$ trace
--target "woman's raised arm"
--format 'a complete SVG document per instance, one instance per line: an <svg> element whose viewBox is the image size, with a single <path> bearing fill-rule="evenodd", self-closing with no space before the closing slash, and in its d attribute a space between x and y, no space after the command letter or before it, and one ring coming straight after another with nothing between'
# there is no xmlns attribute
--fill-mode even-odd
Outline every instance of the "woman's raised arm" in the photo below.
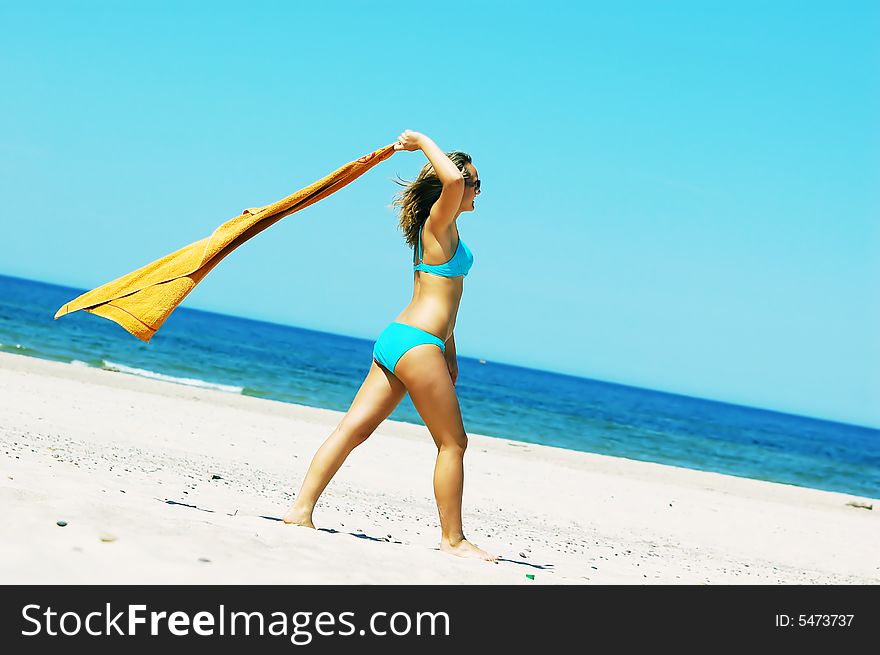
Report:
<svg viewBox="0 0 880 655"><path fill-rule="evenodd" d="M405 130L398 139L395 149L414 150L421 149L432 165L443 187L440 196L432 207L430 214L432 221L437 227L444 228L453 220L461 203L464 191L464 178L462 173L458 168L434 142L426 135L409 130Z"/></svg>
<svg viewBox="0 0 880 655"><path fill-rule="evenodd" d="M457 167L436 144L433 140L421 133L405 130L398 139L398 143L394 148L412 151L421 149L433 166L434 170L444 187L448 185L463 184L463 175Z"/></svg>

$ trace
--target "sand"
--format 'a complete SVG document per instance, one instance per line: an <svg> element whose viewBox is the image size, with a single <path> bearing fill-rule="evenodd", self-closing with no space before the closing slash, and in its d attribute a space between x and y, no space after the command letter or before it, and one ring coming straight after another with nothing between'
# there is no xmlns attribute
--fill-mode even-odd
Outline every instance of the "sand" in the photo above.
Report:
<svg viewBox="0 0 880 655"><path fill-rule="evenodd" d="M467 538L501 558L498 563L452 557L439 551L439 522L431 486L436 450L425 426L387 421L349 457L320 500L314 515L317 530L285 525L278 520L290 504L314 453L343 414L0 352L0 502L2 509L0 584L136 584L140 583L277 584L873 584L880 582L880 503L873 499L523 443L471 433L465 459L464 526Z"/></svg>

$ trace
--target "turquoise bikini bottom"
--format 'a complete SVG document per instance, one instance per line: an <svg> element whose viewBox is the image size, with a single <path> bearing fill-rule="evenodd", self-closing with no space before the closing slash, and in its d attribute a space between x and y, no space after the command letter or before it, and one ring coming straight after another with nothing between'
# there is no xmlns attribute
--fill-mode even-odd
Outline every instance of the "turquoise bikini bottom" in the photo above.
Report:
<svg viewBox="0 0 880 655"><path fill-rule="evenodd" d="M445 355L445 343L438 337L421 329L404 323L392 322L381 333L374 345L373 352L373 358L381 365L393 373L396 365L400 358L409 350L417 345L428 344L437 345Z"/></svg>

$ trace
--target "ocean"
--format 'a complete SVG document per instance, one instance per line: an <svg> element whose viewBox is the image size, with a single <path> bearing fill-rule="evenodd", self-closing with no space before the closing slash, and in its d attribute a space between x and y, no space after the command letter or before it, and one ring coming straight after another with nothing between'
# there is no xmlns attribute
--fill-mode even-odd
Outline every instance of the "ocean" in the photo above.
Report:
<svg viewBox="0 0 880 655"><path fill-rule="evenodd" d="M466 431L521 442L526 442L876 498L880 498L880 430L662 392L459 356L457 388ZM83 311L54 320L58 307L87 291L0 275L0 351L110 370L233 393L346 412L370 366L373 341L181 307L175 310L149 344L143 343L112 322ZM388 418L423 425L408 395Z"/></svg>

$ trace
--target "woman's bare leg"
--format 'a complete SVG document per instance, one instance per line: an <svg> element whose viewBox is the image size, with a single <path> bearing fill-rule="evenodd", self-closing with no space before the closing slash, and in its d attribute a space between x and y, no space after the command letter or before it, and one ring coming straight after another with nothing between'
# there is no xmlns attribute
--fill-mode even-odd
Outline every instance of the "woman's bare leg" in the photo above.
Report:
<svg viewBox="0 0 880 655"><path fill-rule="evenodd" d="M434 489L441 525L441 551L465 557L477 557L494 562L498 557L479 548L465 538L462 525L462 505L464 474L463 458L467 445L467 439L455 390L442 352L435 346L427 344L414 347L405 353L398 362L395 369L396 375L406 386L414 405L428 428L438 449L438 453L434 471Z"/></svg>
<svg viewBox="0 0 880 655"><path fill-rule="evenodd" d="M351 407L335 429L316 452L295 501L283 518L284 522L313 528L312 514L319 497L352 450L367 439L383 420L387 418L407 392L402 382L373 361L369 372L352 403Z"/></svg>

